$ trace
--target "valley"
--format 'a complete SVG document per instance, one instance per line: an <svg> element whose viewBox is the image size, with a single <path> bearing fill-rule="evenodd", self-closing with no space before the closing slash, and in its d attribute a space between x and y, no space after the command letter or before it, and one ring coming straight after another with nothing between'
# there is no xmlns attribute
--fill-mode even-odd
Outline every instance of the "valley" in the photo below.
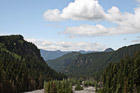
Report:
<svg viewBox="0 0 140 93"><path fill-rule="evenodd" d="M0 0L0 93L140 93L140 0Z"/></svg>
<svg viewBox="0 0 140 93"><path fill-rule="evenodd" d="M45 62L43 58L41 57L39 49L33 44L24 40L24 37L20 35L13 35L9 36L0 36L0 58L1 56L0 63L0 89L1 93L18 93L22 92L29 93L97 93L113 92L120 93L123 91L128 92L134 92L139 93L140 91L140 54L140 44L131 45L122 47L115 51L99 52L90 53L82 54L79 52L73 52L65 54L62 56L53 60L49 60ZM30 90L32 92L26 92Z"/></svg>
<svg viewBox="0 0 140 93"><path fill-rule="evenodd" d="M74 52L66 54L61 57L57 58L53 60L50 60L46 61L49 66L54 69L58 72L61 72L71 77L82 77L86 78L96 76L98 76L97 72L98 73L102 73L104 69L105 68L106 68L109 63L114 63L118 62L122 59L126 57L132 57L136 52L140 50L140 44L134 44L136 45L125 46L115 51L107 52L99 52L84 54L82 54L78 52Z"/></svg>

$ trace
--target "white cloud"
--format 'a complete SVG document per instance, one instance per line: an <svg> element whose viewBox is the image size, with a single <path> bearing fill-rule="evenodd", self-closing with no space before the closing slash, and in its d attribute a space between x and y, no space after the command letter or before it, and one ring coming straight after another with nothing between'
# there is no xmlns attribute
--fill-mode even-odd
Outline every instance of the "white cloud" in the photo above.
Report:
<svg viewBox="0 0 140 93"><path fill-rule="evenodd" d="M104 10L101 5L100 5L98 0L76 0L73 2L69 3L67 7L63 8L62 11L61 11L57 9L48 10L43 14L44 18L48 21L60 21L68 19L76 20L78 21L82 20L95 21L99 20L101 21L105 20L117 23L118 24L119 24L123 21L127 19L129 18L127 17L132 18L133 18L133 14L129 13L125 12L127 13L122 14L119 9L118 7L114 6L113 5L111 9L108 9L107 13L104 12ZM134 13L139 13L139 7L134 10L136 12ZM136 0L139 2L140 2L140 0ZM128 19L130 20L132 19Z"/></svg>
<svg viewBox="0 0 140 93"><path fill-rule="evenodd" d="M135 8L134 10L134 14L132 13L124 12L126 13L121 13L118 7L114 6L113 5L111 9L108 9L107 13L105 13L102 7L98 2L98 0L76 0L73 2L69 3L67 7L66 7L61 11L57 9L51 10L47 10L44 14L45 19L49 21L60 21L68 19L77 20L77 21L81 20L96 21L100 20L101 21L106 20L104 21L109 21L116 24L118 26L114 27L106 27L100 24L94 25L96 26L84 24L79 26L69 27L66 28L64 32L66 34L70 36L71 37L85 36L88 37L108 35L115 35L132 33L136 33L140 32L140 7Z"/></svg>
<svg viewBox="0 0 140 93"><path fill-rule="evenodd" d="M58 9L48 10L43 14L44 18L49 21L59 21L67 19L78 20L99 20L104 19L105 14L103 9L98 2L98 0L75 0L75 1L68 4L68 6L63 9L62 12L59 10Z"/></svg>
<svg viewBox="0 0 140 93"><path fill-rule="evenodd" d="M123 20L123 18L122 14L119 9L118 7L114 6L106 12L108 12L108 15L107 13L105 19L112 22L119 23Z"/></svg>
<svg viewBox="0 0 140 93"><path fill-rule="evenodd" d="M129 27L140 28L140 25L139 27L140 23L140 8L139 7L134 9L134 14L130 13L125 12L127 13L121 13L117 7L112 7L112 8L108 10L108 13L110 14L107 14L106 19L117 24L121 26L125 26Z"/></svg>
<svg viewBox="0 0 140 93"><path fill-rule="evenodd" d="M62 42L64 41L56 42L51 41L43 40L45 41L41 40L31 39L26 39L27 41L32 42L36 45L39 46L37 47L41 49L52 50L56 50L69 51L73 51L84 50L89 51L87 50L96 51L102 51L106 49L105 45L103 45L97 42L96 43L82 42Z"/></svg>
<svg viewBox="0 0 140 93"><path fill-rule="evenodd" d="M107 27L106 29L105 27L101 25L98 25L94 26L90 25L86 24L88 25L82 25L75 27L70 27L66 28L65 32L64 33L69 35L71 38L79 36L92 36L90 37L94 36L107 35L108 33Z"/></svg>
<svg viewBox="0 0 140 93"><path fill-rule="evenodd" d="M116 35L123 34L136 33L140 32L140 8L136 8L134 11L134 14L130 13L121 13L117 7L112 7L112 8L108 10L108 14L106 15L106 19L112 22L117 24L117 26L115 27L106 27L102 25L98 24L96 26L90 25L83 25L71 27L67 27L64 32L64 34L66 34L70 36L71 37L85 36L86 37L100 36L107 35Z"/></svg>
<svg viewBox="0 0 140 93"><path fill-rule="evenodd" d="M43 15L46 20L51 21L62 21L63 19L61 16L60 11L57 9L53 9L55 10L47 10Z"/></svg>

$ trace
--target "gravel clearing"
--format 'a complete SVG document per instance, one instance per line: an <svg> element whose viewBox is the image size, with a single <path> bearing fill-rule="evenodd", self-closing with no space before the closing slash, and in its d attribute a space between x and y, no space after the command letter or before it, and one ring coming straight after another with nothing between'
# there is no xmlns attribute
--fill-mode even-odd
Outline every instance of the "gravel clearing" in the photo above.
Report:
<svg viewBox="0 0 140 93"><path fill-rule="evenodd" d="M74 93L95 93L95 87L90 87L92 86L88 87L83 87L84 89L80 91L74 91ZM23 92L26 93L44 93L44 89L40 90L38 90L27 92ZM74 85L73 87L75 87Z"/></svg>
<svg viewBox="0 0 140 93"><path fill-rule="evenodd" d="M95 87L90 87L92 86L88 87L83 87L84 89L80 91L74 91L74 93L95 93Z"/></svg>

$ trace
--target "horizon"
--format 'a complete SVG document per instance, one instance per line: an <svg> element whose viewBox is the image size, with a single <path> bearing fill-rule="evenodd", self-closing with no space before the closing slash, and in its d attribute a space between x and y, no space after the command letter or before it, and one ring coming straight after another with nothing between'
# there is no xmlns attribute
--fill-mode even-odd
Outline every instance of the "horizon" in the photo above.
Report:
<svg viewBox="0 0 140 93"><path fill-rule="evenodd" d="M37 49L48 51L55 51L68 52L78 52L82 51L86 52L90 51L88 52L93 52L90 50L86 50L88 51L84 50L69 50L71 51L67 50L66 51L60 50L48 50L39 48ZM140 43L135 43L137 44L133 44L120 47L117 49L116 50L112 48L110 47L107 48L101 51L92 51L95 52L103 52L107 49L113 49L115 51L116 51L121 48L126 47L132 46L135 45L140 44ZM25 39L23 35L19 34L12 34L10 35L0 35L1 36L10 36L14 35L15 36L19 35L23 36L23 38L26 42L27 40ZM34 44L33 42L29 41L27 42L30 42Z"/></svg>
<svg viewBox="0 0 140 93"><path fill-rule="evenodd" d="M122 47L140 43L140 0L122 0L124 1L118 0L113 1L111 0L85 0L87 1L81 0L62 0L58 2L57 0L44 0L40 1L30 0L31 1L25 0L20 1L16 0L11 1L5 0L0 0L0 9L1 13L0 18L0 35L19 35L19 34L23 36L26 41L32 42L40 49L52 51L58 50L65 51L78 51L82 50L87 51L103 51L108 48L112 48L112 49L116 50Z"/></svg>

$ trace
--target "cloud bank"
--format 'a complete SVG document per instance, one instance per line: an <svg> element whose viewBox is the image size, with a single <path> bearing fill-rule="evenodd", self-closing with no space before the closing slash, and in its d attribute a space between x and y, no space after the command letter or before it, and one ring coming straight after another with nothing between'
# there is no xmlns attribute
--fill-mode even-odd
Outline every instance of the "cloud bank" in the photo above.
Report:
<svg viewBox="0 0 140 93"><path fill-rule="evenodd" d="M52 51L56 50L69 51L77 51L82 50L89 51L87 50L94 51L102 51L106 49L105 45L103 45L97 42L95 43L81 42L62 42L64 41L56 42L50 41L44 40L46 41L42 40L30 39L26 39L27 41L32 42L36 45L39 47L37 48L48 50L52 50Z"/></svg>
<svg viewBox="0 0 140 93"><path fill-rule="evenodd" d="M67 7L66 7L61 11L57 9L49 10L46 11L43 16L48 21L61 21L69 19L76 21L86 20L87 21L108 21L116 24L118 26L114 27L106 27L100 24L94 25L83 24L79 26L67 27L64 32L66 34L70 37L82 37L80 36L88 37L112 35L127 34L132 33L136 33L140 32L140 7L135 8L134 10L134 14L132 13L124 12L126 13L121 13L118 7L114 6L106 12L104 10L101 5L100 5L98 0L76 0L73 2L69 3ZM140 1L138 0L137 0L138 2Z"/></svg>

